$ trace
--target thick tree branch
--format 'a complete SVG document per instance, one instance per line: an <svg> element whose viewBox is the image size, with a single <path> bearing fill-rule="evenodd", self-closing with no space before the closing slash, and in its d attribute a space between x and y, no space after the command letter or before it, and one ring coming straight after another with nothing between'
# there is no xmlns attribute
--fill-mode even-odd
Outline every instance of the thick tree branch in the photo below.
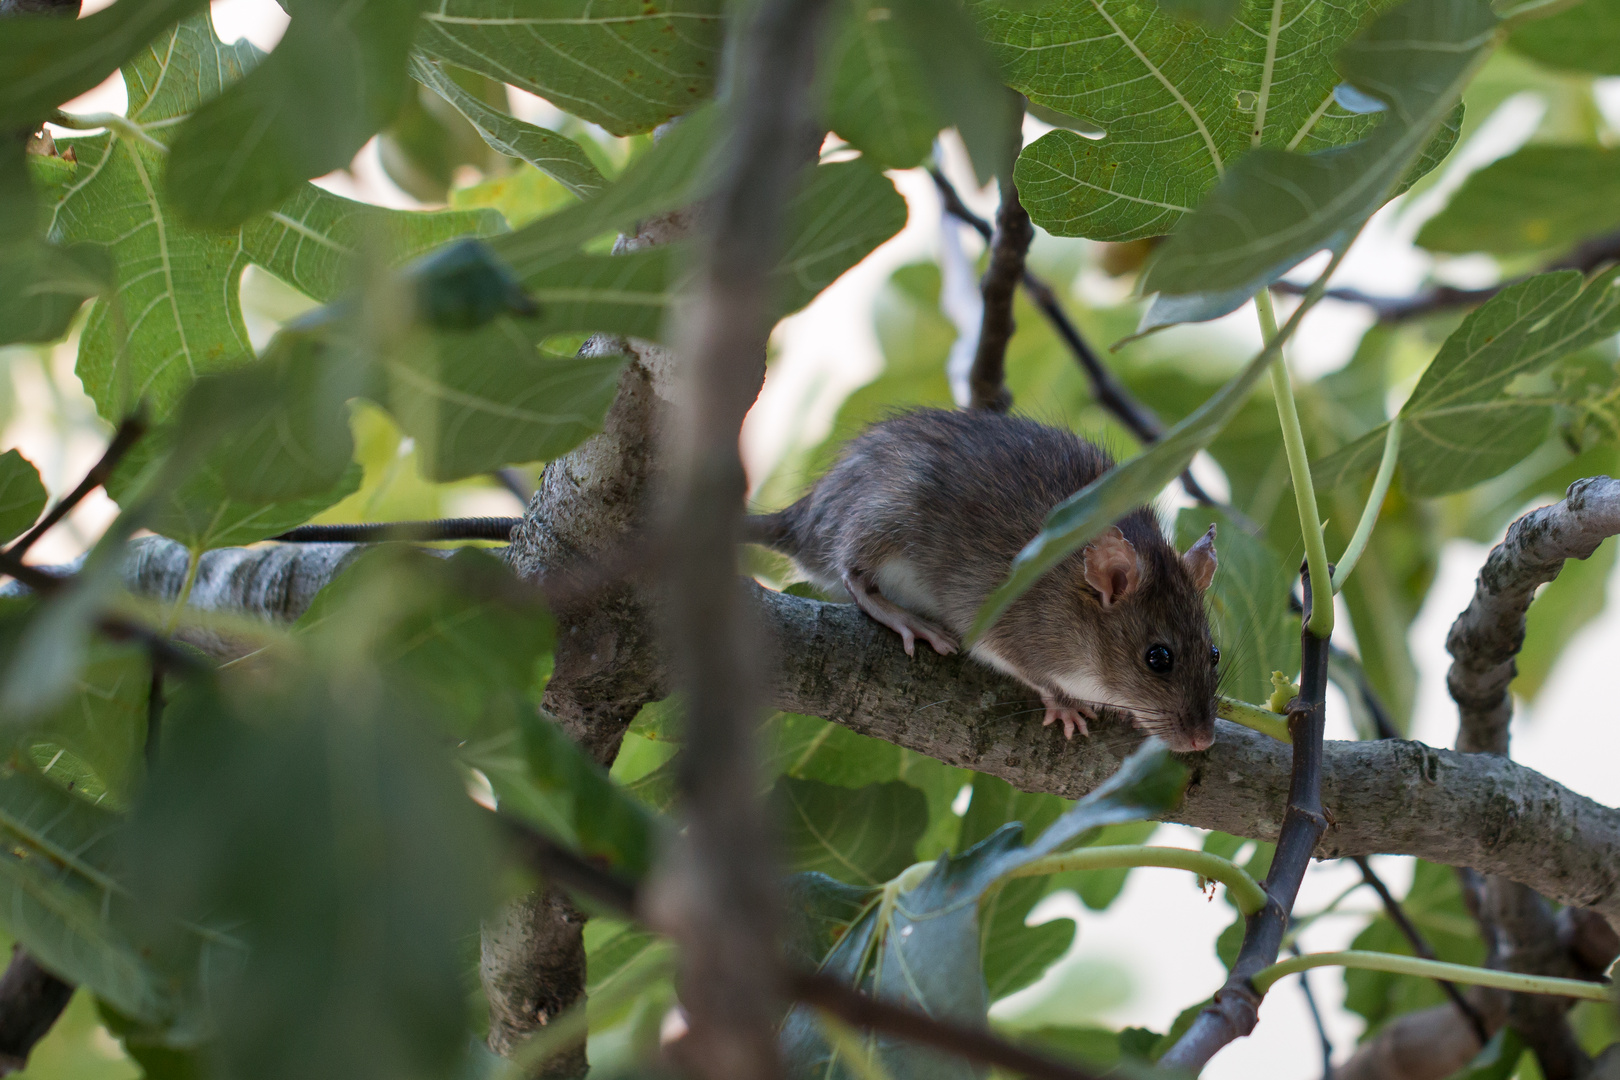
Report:
<svg viewBox="0 0 1620 1080"><path fill-rule="evenodd" d="M1513 523L1502 543L1492 550L1478 578L1475 594L1448 634L1447 647L1455 660L1446 680L1460 713L1458 748L1466 752L1508 756L1512 710L1511 683L1516 671L1515 658L1524 641L1527 610L1537 587L1557 577L1566 558L1587 558L1606 537L1620 531L1620 484L1604 476L1575 482L1562 502L1531 512ZM1560 940L1553 912L1532 886L1492 874L1484 883L1479 917L1487 938L1493 941L1494 960L1510 970L1536 974L1570 974L1574 965ZM1566 1005L1531 995L1515 994L1509 997L1507 1022L1528 1042L1548 1080L1572 1080L1587 1073L1591 1064L1566 1020Z"/></svg>
<svg viewBox="0 0 1620 1080"><path fill-rule="evenodd" d="M921 650L908 659L895 636L849 605L830 604L754 587L760 626L774 641L768 698L775 708L814 715L937 759L999 776L1020 790L1079 798L1106 779L1141 740L1129 727L1103 722L1088 740L1069 742L1039 724L1040 704L1025 687L973 662ZM1402 739L1325 743L1323 801L1335 820L1315 853L1321 858L1383 853L1412 855L1445 865L1470 866L1526 883L1560 904L1590 908L1620 926L1620 810L1603 806L1523 766L1493 755L1465 755ZM1276 837L1289 767L1287 745L1223 720L1212 750L1188 757L1194 779L1174 821L1266 840ZM336 545L226 549L206 554L191 603L201 609L231 611L282 621L294 619L356 549ZM182 546L160 538L135 540L124 570L125 585L140 594L171 600L177 595L186 555ZM661 698L669 685L662 659L656 654L620 658L640 671L641 691Z"/></svg>
<svg viewBox="0 0 1620 1080"><path fill-rule="evenodd" d="M776 638L775 707L820 716L857 731L954 764L999 776L1020 790L1078 798L1106 780L1141 739L1125 725L1100 723L1089 740L1070 742L1039 724L1040 708L1027 689L969 661L921 650L908 659L894 636L848 605L828 604L759 589L765 623ZM1620 811L1603 806L1525 767L1491 756L1464 755L1401 739L1372 742L1327 742L1323 752L1323 803L1335 820L1314 852L1320 858L1382 853L1414 855L1448 865L1471 866L1529 884L1561 903L1590 907L1620 925ZM1289 774L1289 746L1234 724L1219 721L1217 741L1208 752L1187 756L1194 773L1186 797L1169 820L1271 841L1278 834Z"/></svg>
<svg viewBox="0 0 1620 1080"><path fill-rule="evenodd" d="M1025 273L1025 259L1034 235L1034 228L1013 184L1005 181L994 234L990 241L990 262L981 284L983 309L981 325L970 375L971 407L1006 413L1011 406L1012 398L1005 384L1005 360L1007 347L1014 331L1013 305L1018 285Z"/></svg>
<svg viewBox="0 0 1620 1080"><path fill-rule="evenodd" d="M1561 502L1533 511L1514 522L1501 544L1492 550L1477 579L1475 595L1448 633L1447 648L1455 660L1446 681L1462 717L1458 745L1459 750L1506 755L1509 748L1509 724L1512 706L1510 687L1516 673L1515 658L1524 641L1526 612L1537 588L1555 578L1568 558L1586 559L1606 537L1620 533L1620 482L1604 476L1575 481Z"/></svg>

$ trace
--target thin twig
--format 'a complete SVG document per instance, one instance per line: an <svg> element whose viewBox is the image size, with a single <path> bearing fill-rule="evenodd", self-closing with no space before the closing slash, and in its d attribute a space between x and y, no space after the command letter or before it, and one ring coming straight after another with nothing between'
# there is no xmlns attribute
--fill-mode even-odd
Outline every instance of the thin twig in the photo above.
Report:
<svg viewBox="0 0 1620 1080"><path fill-rule="evenodd" d="M1412 922L1387 886L1371 867L1366 856L1354 856L1353 860L1361 871L1364 882L1378 894L1387 915L1406 938L1417 956L1429 960L1438 960L1436 953L1418 928ZM1459 988L1448 980L1436 979L1437 984L1467 1021L1482 1045L1489 1041L1490 1034L1483 1018L1478 1011L1463 995Z"/></svg>
<svg viewBox="0 0 1620 1080"><path fill-rule="evenodd" d="M496 470L492 475L503 487L514 495L522 503L527 506L534 493L536 485L530 481L528 477L512 466Z"/></svg>
<svg viewBox="0 0 1620 1080"><path fill-rule="evenodd" d="M49 1031L69 1003L76 987L41 967L20 945L14 945L10 962L0 980L0 1077L24 1070L33 1048Z"/></svg>
<svg viewBox="0 0 1620 1080"><path fill-rule="evenodd" d="M1270 899L1264 910L1246 919L1243 943L1226 982L1161 1060L1162 1064L1182 1068L1197 1074L1219 1049L1254 1030L1261 998L1250 978L1276 961L1293 906L1310 859L1327 826L1321 800L1323 741L1329 641L1303 629L1300 694L1289 704L1288 719L1293 748L1293 765L1287 804L1272 863L1264 885ZM1307 572L1302 583L1304 596L1311 596Z"/></svg>
<svg viewBox="0 0 1620 1080"><path fill-rule="evenodd" d="M970 375L971 407L999 412L1008 412L1013 401L1005 383L1005 360L1007 347L1015 328L1013 309L1017 287L1025 272L1025 259L1034 234L1033 226L1013 184L1006 181L997 215L997 228L990 242L990 262L981 284L983 303L981 325Z"/></svg>
<svg viewBox="0 0 1620 1080"><path fill-rule="evenodd" d="M1153 443L1162 436L1165 426L1152 410L1134 398L1085 339L1062 306L1054 289L1025 265L1020 280L1025 292L1050 323L1068 348L1089 382L1094 400L1118 419L1144 445ZM991 225L967 207L954 187L936 167L929 170L947 212L974 229L988 242L992 235ZM1188 495L1202 505L1221 506L1187 470L1179 478ZM1250 521L1224 507L1247 531L1256 532Z"/></svg>
<svg viewBox="0 0 1620 1080"><path fill-rule="evenodd" d="M1488 300L1504 289L1535 275L1523 275L1506 280L1498 285L1476 289L1461 289L1443 285L1432 286L1406 297L1375 296L1355 289L1337 288L1328 290L1323 297L1370 307L1380 322L1396 323L1440 312L1478 305ZM1602 265L1620 260L1620 230L1588 239L1564 256L1544 266L1540 272L1573 269L1588 274ZM1277 291L1293 295L1302 295L1308 286L1285 281L1272 286Z"/></svg>
<svg viewBox="0 0 1620 1080"><path fill-rule="evenodd" d="M1301 971L1299 975L1299 987L1304 998L1318 1034L1323 1060L1323 1080L1333 1080L1333 1046L1326 1030L1323 1018L1310 985L1308 973ZM1302 955L1297 943L1290 946L1291 953L1297 957Z"/></svg>
<svg viewBox="0 0 1620 1080"><path fill-rule="evenodd" d="M92 491L106 482L118 465L148 429L142 410L138 410L120 424L103 456L91 467L77 486L63 498L27 533L6 549L6 554L18 560L47 532L59 522Z"/></svg>
<svg viewBox="0 0 1620 1080"><path fill-rule="evenodd" d="M423 542L475 540L508 541L512 530L522 523L522 517L474 517L395 522L304 525L272 537L274 541L292 543L350 543Z"/></svg>
<svg viewBox="0 0 1620 1080"><path fill-rule="evenodd" d="M928 1045L985 1064L1000 1067L1036 1080L1098 1080L1098 1074L1035 1053L1001 1039L987 1031L946 1024L923 1013L893 1003L872 998L822 973L790 973L788 985L791 998L829 1013L853 1026Z"/></svg>

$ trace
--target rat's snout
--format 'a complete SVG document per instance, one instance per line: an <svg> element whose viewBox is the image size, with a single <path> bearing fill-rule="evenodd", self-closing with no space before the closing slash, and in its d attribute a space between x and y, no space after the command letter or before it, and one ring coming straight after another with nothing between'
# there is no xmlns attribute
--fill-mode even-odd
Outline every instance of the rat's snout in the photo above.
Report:
<svg viewBox="0 0 1620 1080"><path fill-rule="evenodd" d="M1213 717L1202 722L1181 723L1168 741L1172 751L1184 753L1205 751L1210 748L1215 740Z"/></svg>

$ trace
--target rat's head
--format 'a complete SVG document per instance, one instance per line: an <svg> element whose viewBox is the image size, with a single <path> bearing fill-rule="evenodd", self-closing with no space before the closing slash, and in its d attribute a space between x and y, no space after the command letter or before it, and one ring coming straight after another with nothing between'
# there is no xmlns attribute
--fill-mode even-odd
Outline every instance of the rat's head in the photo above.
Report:
<svg viewBox="0 0 1620 1080"><path fill-rule="evenodd" d="M1134 543L1116 525L1083 550L1084 603L1093 604L1098 631L1096 680L1106 689L1107 702L1131 711L1134 725L1165 740L1176 751L1206 750L1213 742L1219 654L1212 642L1203 598L1217 568L1214 526L1183 554L1176 552L1144 511L1141 521L1127 522L1138 542Z"/></svg>

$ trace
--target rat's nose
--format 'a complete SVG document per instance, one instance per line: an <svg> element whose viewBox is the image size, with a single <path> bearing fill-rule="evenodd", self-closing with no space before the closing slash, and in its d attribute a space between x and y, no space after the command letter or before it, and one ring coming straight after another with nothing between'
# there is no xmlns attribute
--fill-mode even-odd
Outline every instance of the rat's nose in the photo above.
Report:
<svg viewBox="0 0 1620 1080"><path fill-rule="evenodd" d="M1197 752L1207 750L1215 740L1215 735L1213 729L1207 732L1201 732L1195 731L1188 734L1187 739L1189 752Z"/></svg>

